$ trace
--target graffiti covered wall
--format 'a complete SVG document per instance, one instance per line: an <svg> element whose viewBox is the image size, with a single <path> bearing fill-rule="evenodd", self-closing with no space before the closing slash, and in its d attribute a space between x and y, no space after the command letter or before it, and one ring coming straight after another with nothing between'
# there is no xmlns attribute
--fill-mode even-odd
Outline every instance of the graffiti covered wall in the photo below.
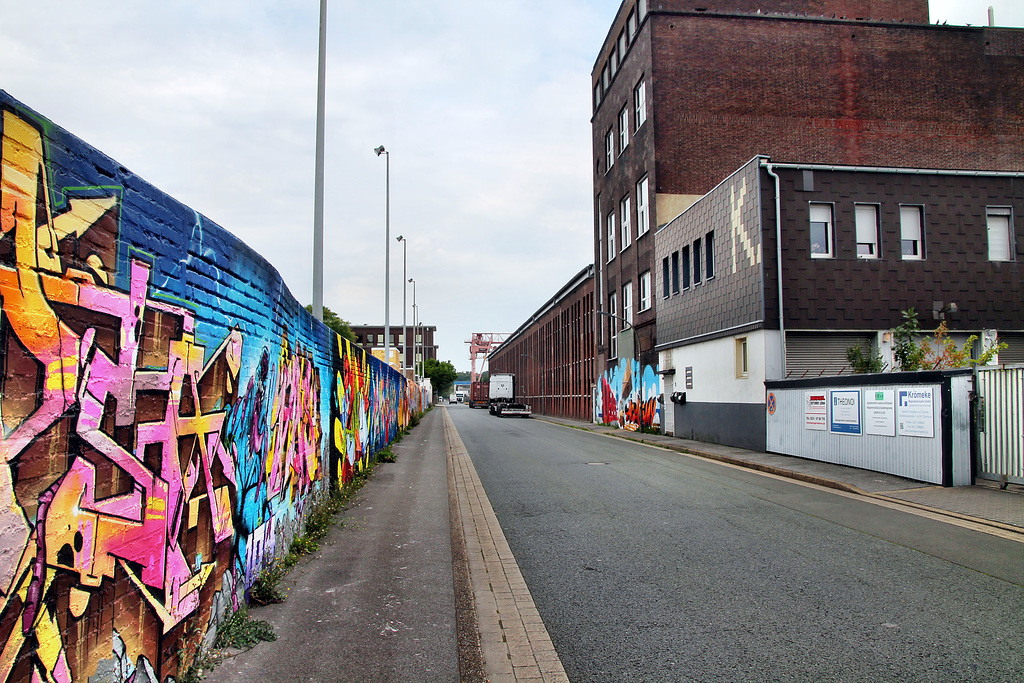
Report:
<svg viewBox="0 0 1024 683"><path fill-rule="evenodd" d="M659 430L661 422L661 410L659 400L661 393L661 380L656 367L640 365L636 360L620 359L616 366L602 374L599 378L596 395L595 415L597 423L615 426L630 431Z"/></svg>
<svg viewBox="0 0 1024 683"><path fill-rule="evenodd" d="M0 91L0 429L0 681L164 681L177 675L181 651L188 653L209 631L224 608L237 607L266 561L299 529L305 507L333 482L347 481L425 405L426 396L394 370L345 342L303 310L271 265L228 232L164 194Z"/></svg>

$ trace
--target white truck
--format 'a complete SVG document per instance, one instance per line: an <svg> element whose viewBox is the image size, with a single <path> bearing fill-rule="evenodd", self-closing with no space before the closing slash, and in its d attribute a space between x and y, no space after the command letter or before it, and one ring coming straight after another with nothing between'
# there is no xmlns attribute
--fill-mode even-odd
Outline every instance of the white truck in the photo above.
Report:
<svg viewBox="0 0 1024 683"><path fill-rule="evenodd" d="M513 416L530 417L532 413L531 405L516 401L515 378L512 373L492 373L490 377L489 390L489 412L500 417L507 416Z"/></svg>

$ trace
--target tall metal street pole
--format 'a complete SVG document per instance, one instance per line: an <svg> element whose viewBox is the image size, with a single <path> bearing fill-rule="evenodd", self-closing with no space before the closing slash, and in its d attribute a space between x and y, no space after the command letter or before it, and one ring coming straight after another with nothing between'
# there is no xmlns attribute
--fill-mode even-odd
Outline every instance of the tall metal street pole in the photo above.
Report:
<svg viewBox="0 0 1024 683"><path fill-rule="evenodd" d="M416 283L414 278L408 278L407 281L413 285L413 319L414 333L418 331L416 295ZM413 359L414 381L416 381L417 369L417 361L416 357L417 349L417 343L414 335L414 350Z"/></svg>
<svg viewBox="0 0 1024 683"><path fill-rule="evenodd" d="M403 343L401 368L404 377L407 366L408 344L406 318L407 304L407 240L401 235L396 239L403 244L403 311L402 315L403 323L402 343Z"/></svg>
<svg viewBox="0 0 1024 683"><path fill-rule="evenodd" d="M317 320L323 321L323 221L324 199L324 169L325 91L327 0L320 0L318 72L315 167L314 216L313 256L313 274L312 311Z"/></svg>
<svg viewBox="0 0 1024 683"><path fill-rule="evenodd" d="M384 153L386 160L386 205L385 268L385 319L384 328L385 344L384 355L386 364L390 364L390 321L389 316L390 308L389 304L390 286L390 212L389 153L382 144L374 150L378 157Z"/></svg>

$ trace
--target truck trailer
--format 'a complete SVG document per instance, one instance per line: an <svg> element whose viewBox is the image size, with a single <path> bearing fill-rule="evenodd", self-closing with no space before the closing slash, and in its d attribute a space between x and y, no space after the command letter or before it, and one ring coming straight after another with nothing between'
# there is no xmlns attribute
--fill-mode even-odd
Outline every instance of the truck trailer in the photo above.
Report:
<svg viewBox="0 0 1024 683"><path fill-rule="evenodd" d="M510 373L491 373L489 384L489 412L500 417L511 416L531 417L532 412L531 406L516 400L516 384L514 375Z"/></svg>
<svg viewBox="0 0 1024 683"><path fill-rule="evenodd" d="M471 383L469 398L469 408L488 408L489 404L489 386L487 382L480 381Z"/></svg>

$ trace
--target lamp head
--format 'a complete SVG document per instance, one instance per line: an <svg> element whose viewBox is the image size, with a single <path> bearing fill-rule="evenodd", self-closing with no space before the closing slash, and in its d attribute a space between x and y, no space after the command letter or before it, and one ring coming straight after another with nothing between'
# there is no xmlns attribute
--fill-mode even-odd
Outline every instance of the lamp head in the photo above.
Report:
<svg viewBox="0 0 1024 683"><path fill-rule="evenodd" d="M378 157L382 154L386 152L385 147L381 145L374 149L374 151Z"/></svg>
<svg viewBox="0 0 1024 683"><path fill-rule="evenodd" d="M404 241L404 237L401 235L400 235L395 239L400 242Z"/></svg>

